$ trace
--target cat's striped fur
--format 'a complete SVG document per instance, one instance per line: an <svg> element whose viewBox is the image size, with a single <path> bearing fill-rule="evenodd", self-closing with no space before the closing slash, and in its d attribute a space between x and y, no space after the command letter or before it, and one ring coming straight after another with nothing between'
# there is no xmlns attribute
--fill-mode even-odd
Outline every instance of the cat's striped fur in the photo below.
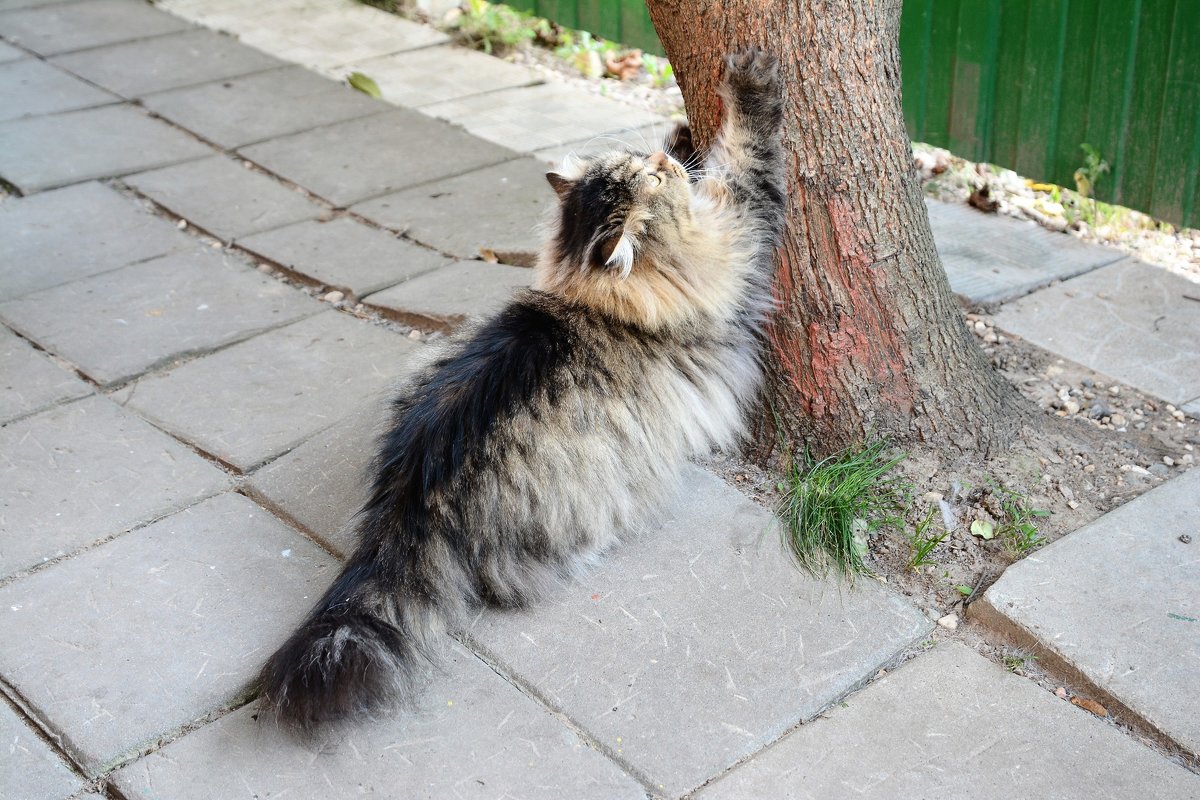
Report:
<svg viewBox="0 0 1200 800"><path fill-rule="evenodd" d="M752 50L729 59L722 91L726 118L703 171L690 177L674 158L620 151L573 163L548 176L561 200L556 222L536 270L535 288L517 295L505 310L459 337L394 400L391 427L380 444L371 496L358 518L359 544L338 578L292 637L269 659L261 675L265 702L278 719L307 730L326 720L360 716L408 695L422 661L434 655L436 639L481 603L518 607L536 597L544 581L593 556L639 524L671 491L687 457L735 444L758 387L761 328L770 308L769 282L785 210L779 130L783 110L776 58Z"/></svg>

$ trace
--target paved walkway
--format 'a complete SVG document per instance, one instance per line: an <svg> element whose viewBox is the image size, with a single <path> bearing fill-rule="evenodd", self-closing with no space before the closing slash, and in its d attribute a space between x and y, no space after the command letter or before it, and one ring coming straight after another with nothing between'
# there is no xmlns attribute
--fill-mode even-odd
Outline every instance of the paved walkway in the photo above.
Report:
<svg viewBox="0 0 1200 800"><path fill-rule="evenodd" d="M662 121L447 45L441 34L347 0L168 0L174 16L135 0L0 1L0 176L24 196L0 200L0 738L0 796L17 798L410 797L634 798L657 797L1198 797L1200 778L1115 727L1061 701L938 633L927 616L885 588L865 581L854 590L804 577L779 551L768 514L698 468L658 529L645 533L528 613L484 613L461 634L411 710L305 747L257 725L248 685L256 668L328 582L343 554L382 400L432 336L494 307L527 280L534 224L548 200L543 162L606 131L650 130ZM1173 481L1014 568L987 595L993 625L1044 644L1130 718L1150 726L1174 753L1197 753L1197 648L1196 472ZM1023 310L1105 270L1137 271L1138 265L1029 227L931 206L940 246L958 291L988 301L1020 295L1053 280L1104 267L1006 306L1018 328ZM325 78L356 68L374 76L389 102L377 102ZM1184 403L1195 384L1195 362L1179 359L1175 384L1135 384ZM1158 605L1131 607L1109 588L1150 583ZM916 649L921 654L860 692L852 693ZM1110 362L1115 378L1137 382L1133 364ZM1172 324L1195 325L1165 293ZM193 25L184 17L238 34L242 42ZM1104 567L1104 584L1084 579Z"/></svg>

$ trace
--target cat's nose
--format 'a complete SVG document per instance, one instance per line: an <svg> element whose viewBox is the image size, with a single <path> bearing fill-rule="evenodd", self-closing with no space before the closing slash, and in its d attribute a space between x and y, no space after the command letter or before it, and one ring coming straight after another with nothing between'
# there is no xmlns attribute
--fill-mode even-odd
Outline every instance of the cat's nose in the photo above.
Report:
<svg viewBox="0 0 1200 800"><path fill-rule="evenodd" d="M665 152L661 150L659 150L648 157L646 163L655 170L664 168L669 162L669 158Z"/></svg>

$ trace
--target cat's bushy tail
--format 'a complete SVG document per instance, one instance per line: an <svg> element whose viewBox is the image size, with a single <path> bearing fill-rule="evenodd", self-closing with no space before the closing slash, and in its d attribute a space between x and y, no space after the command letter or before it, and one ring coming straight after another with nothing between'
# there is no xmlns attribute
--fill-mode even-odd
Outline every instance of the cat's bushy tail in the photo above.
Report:
<svg viewBox="0 0 1200 800"><path fill-rule="evenodd" d="M408 596L396 583L394 565L380 563L377 552L370 558L356 552L333 584L290 638L267 660L259 677L265 708L281 725L308 734L325 723L366 718L373 710L411 696L414 682L433 655L433 638L455 615L453 608L441 607L433 597L420 600Z"/></svg>

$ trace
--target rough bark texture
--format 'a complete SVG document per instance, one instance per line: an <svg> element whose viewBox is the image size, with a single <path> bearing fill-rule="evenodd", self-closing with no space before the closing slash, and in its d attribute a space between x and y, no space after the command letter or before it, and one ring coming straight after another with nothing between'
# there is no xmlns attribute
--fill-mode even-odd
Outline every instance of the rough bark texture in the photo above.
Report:
<svg viewBox="0 0 1200 800"><path fill-rule="evenodd" d="M901 0L648 0L649 11L680 83L695 137L702 147L714 134L721 114L715 91L725 54L753 44L780 55L787 95L784 146L789 156L789 220L775 279L779 309L769 333L771 352L765 417L779 420L788 438L822 454L878 436L985 454L1011 440L1018 395L992 368L966 329L936 251L902 116L898 38ZM775 441L776 429L762 424L759 444Z"/></svg>

